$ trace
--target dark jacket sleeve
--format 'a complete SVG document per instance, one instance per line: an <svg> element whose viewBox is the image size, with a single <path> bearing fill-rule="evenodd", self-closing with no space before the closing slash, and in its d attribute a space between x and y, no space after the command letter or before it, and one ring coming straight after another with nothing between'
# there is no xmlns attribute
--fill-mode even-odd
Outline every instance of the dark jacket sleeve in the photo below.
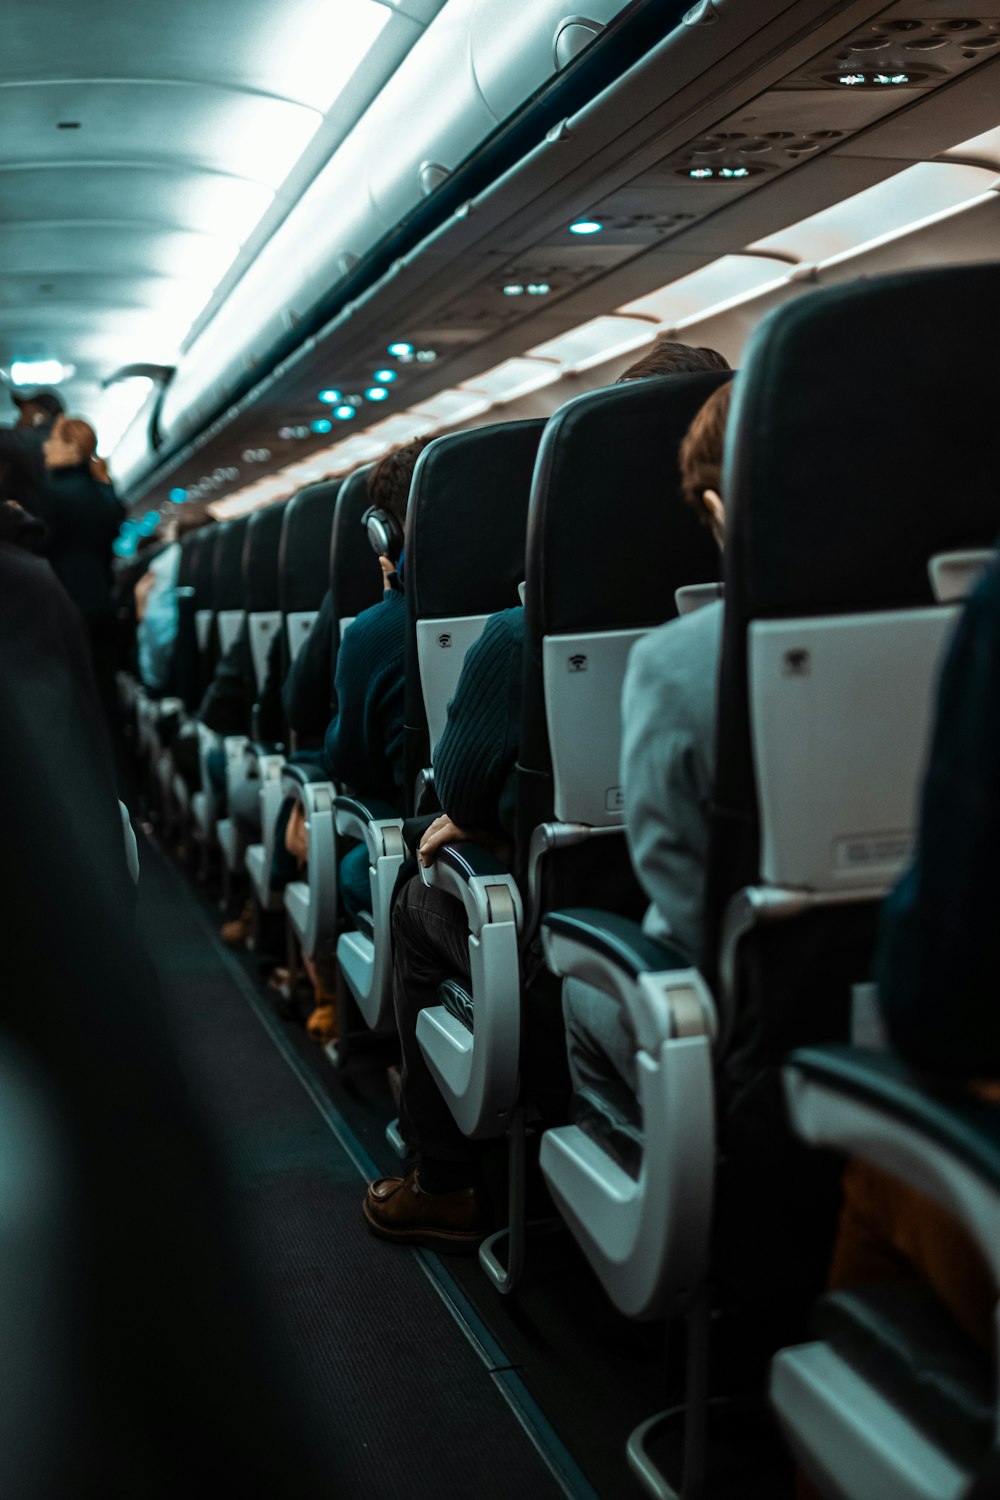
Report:
<svg viewBox="0 0 1000 1500"><path fill-rule="evenodd" d="M219 661L198 712L198 717L208 728L221 735L247 733L252 709L252 663L246 619L228 652Z"/></svg>
<svg viewBox="0 0 1000 1500"><path fill-rule="evenodd" d="M322 738L331 717L333 684L333 610L332 595L328 589L307 637L290 668L282 693L285 714L291 727L303 738Z"/></svg>
<svg viewBox="0 0 1000 1500"><path fill-rule="evenodd" d="M929 765L922 798L918 851L915 863L886 902L877 966L883 1012L893 1046L912 1064L939 1073L968 1078L1000 1077L1000 675L1000 569L993 569L972 597L960 621L942 675Z"/></svg>
<svg viewBox="0 0 1000 1500"><path fill-rule="evenodd" d="M434 754L435 787L441 804L453 821L462 828L482 830L495 835L514 831L514 774L519 744L523 642L523 609L514 608L492 616L479 639L467 653L454 698L449 705L447 725Z"/></svg>

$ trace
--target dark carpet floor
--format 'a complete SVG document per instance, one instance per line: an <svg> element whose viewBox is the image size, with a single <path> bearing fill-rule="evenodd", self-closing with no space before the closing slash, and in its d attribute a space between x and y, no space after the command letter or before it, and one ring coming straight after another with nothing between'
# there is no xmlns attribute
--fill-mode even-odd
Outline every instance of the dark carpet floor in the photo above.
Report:
<svg viewBox="0 0 1000 1500"><path fill-rule="evenodd" d="M339 1497L457 1500L549 1500L564 1494L594 1497L565 1454L547 1464L524 1428L531 1409L511 1360L488 1336L477 1341L461 1326L461 1305L449 1308L423 1264L434 1259L378 1245L366 1232L359 1210L362 1187L357 1151L353 1160L333 1133L337 1122L290 1064L279 1024L260 1016L246 973L213 942L207 904L151 844L144 847L139 921L160 975L165 1003L175 1020L185 1066L217 1129L270 1308L293 1347L324 1444L328 1444Z"/></svg>

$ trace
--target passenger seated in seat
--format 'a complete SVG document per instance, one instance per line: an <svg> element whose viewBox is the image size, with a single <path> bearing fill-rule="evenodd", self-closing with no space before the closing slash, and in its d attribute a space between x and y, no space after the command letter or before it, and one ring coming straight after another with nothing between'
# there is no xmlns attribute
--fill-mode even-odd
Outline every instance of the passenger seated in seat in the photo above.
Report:
<svg viewBox="0 0 1000 1500"><path fill-rule="evenodd" d="M403 577L406 570L401 552L394 547L378 557L386 585L382 601L359 614L345 633L337 658L333 695L335 712L326 730L322 760L327 776L364 800L382 804L390 816L403 812L403 715L406 614ZM367 483L371 506L391 518L401 539L414 469L427 440L419 438L387 454L371 471ZM342 858L338 873L338 891L344 912L351 918L371 909L367 848L359 843ZM325 1043L336 1035L336 964L315 967L316 1006L306 1025L310 1035ZM309 857L302 805L296 800L285 832L284 845L301 863Z"/></svg>
<svg viewBox="0 0 1000 1500"><path fill-rule="evenodd" d="M382 1238L455 1250L472 1247L487 1233L488 1212L479 1172L480 1146L462 1134L434 1080L415 1035L420 1009L435 1004L442 981L469 974L467 918L460 902L413 877L400 891L393 910L394 958L394 1004L403 1060L399 1119L401 1132L417 1161L402 1178L381 1178L370 1184L363 1208L369 1227ZM435 789L446 811L428 828L419 845L418 859L430 864L441 845L470 838L505 856L514 830L516 765L519 735L524 611L517 607L492 616L478 642L468 651L444 732L434 756ZM728 367L720 354L663 341L620 380ZM714 436L702 446L714 454L716 426L719 457L714 469L699 470L699 483L691 498L702 505L721 539L722 507L717 495L722 433L728 409L728 385L716 394L726 398L720 412L705 419ZM529 1038L524 1055L533 1051Z"/></svg>
<svg viewBox="0 0 1000 1500"><path fill-rule="evenodd" d="M717 679L721 651L723 604L716 600L649 633L632 648L623 690L622 782L626 789L626 832L635 870L650 901L643 928L675 950L679 964L696 964L700 957L709 826L708 815L713 782ZM563 992L570 1071L576 1097L585 1104L595 1093L619 1097L625 1115L636 1117L634 1048L621 1022L618 1004L599 990L578 980L567 980ZM715 390L692 423L679 452L683 495L711 527L721 549L725 535L725 516L720 486L724 438L732 390L731 382Z"/></svg>
<svg viewBox="0 0 1000 1500"><path fill-rule="evenodd" d="M931 752L923 792L916 861L886 901L876 965L881 1010L891 1044L910 1064L935 1078L969 1088L989 1102L1000 1105L1000 929L997 922L1000 893L1000 564L994 564L969 600L952 643L941 678ZM987 1266L963 1229L933 1201L866 1162L852 1161L844 1173L844 1200L830 1280L833 1290L917 1275L928 1283L970 1335L986 1348L992 1344L996 1294Z"/></svg>
<svg viewBox="0 0 1000 1500"><path fill-rule="evenodd" d="M155 558L135 586L136 631L138 668L143 683L149 691L158 694L166 692L170 686L174 652L179 629L178 582L182 537L214 521L212 515L190 508L181 511L168 522L166 529L167 545Z"/></svg>

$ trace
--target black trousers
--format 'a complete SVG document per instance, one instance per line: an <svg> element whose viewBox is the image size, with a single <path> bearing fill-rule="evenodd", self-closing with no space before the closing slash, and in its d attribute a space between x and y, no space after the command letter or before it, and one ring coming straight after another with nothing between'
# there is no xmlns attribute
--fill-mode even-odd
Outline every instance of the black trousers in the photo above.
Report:
<svg viewBox="0 0 1000 1500"><path fill-rule="evenodd" d="M453 897L425 885L418 874L400 888L393 909L394 965L393 998L402 1055L400 1129L412 1152L442 1162L476 1162L482 1148L462 1134L426 1062L416 1036L417 1019L422 1008L438 1004L438 988L447 979L469 980L468 925L463 905Z"/></svg>

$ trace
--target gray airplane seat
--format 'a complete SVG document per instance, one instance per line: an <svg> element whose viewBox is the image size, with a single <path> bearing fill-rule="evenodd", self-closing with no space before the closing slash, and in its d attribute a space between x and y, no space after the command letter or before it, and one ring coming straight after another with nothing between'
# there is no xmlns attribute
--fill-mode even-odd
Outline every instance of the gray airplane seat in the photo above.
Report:
<svg viewBox="0 0 1000 1500"><path fill-rule="evenodd" d="M314 740L318 753L310 755L295 733L296 749L307 751L299 758L286 761L281 772L281 793L302 802L309 828L309 856L307 877L289 882L284 891L283 900L290 927L303 952L311 958L332 956L336 948L339 920L337 894L338 845L333 803L338 789L327 779L318 756L322 735ZM320 592L314 611L317 615L324 591L329 590L331 630L329 644L330 700L342 636L355 616L380 601L383 591L382 576L360 521L370 503L367 488L370 465L354 471L338 489L331 519L327 547L322 556L324 588ZM328 702L323 725L330 717Z"/></svg>
<svg viewBox="0 0 1000 1500"><path fill-rule="evenodd" d="M761 1400L770 1353L803 1335L808 1308L823 1285L837 1199L835 1166L809 1157L788 1132L778 1080L779 1061L796 1045L847 1038L854 991L868 979L879 902L910 855L935 678L956 607L938 603L929 578L941 574L941 555L989 547L1000 525L988 421L990 345L973 309L993 303L1000 281L996 266L890 277L817 292L777 310L757 330L736 386L721 490L727 509L724 616L703 964L680 972L642 950L639 933L616 932L613 948L582 912L549 919L549 951L562 973L604 967L634 1016L645 1128L643 1161L657 1167L637 1189L580 1151L560 1169L588 1253L616 1301L649 1290L644 1310L686 1311L689 1322L688 1392L690 1473L705 1462L702 1426L710 1385ZM943 431L963 432L962 443L925 447L901 438L932 413ZM632 1436L632 1464L656 1494L665 1494L648 1456L649 1426ZM644 1215L642 1199L655 1181L660 1217ZM663 1086L653 1089L644 1053L663 1070ZM720 1167L707 1145L717 1127ZM711 1307L715 1359L707 1361Z"/></svg>
<svg viewBox="0 0 1000 1500"><path fill-rule="evenodd" d="M624 827L624 796L619 769L621 685L630 648L645 632L676 615L675 591L719 579L720 559L714 539L680 498L677 451L694 415L728 374L707 373L660 377L591 392L567 403L550 422L539 455L529 514L524 695L518 779L518 874L537 912L583 900L632 913L643 910L622 839L595 837Z"/></svg>
<svg viewBox="0 0 1000 1500"><path fill-rule="evenodd" d="M493 425L439 439L422 452L414 472L405 526L404 567L407 608L404 723L404 789L407 811L415 811L419 795L416 784L429 785L433 743L438 737L468 649L492 612L516 605L523 566L525 521L532 468L544 422L535 420ZM367 843L373 908L371 925L344 931L336 949L341 969L366 1024L375 1030L392 1024L390 907L395 886L406 857L401 818L356 798L342 795L336 802L338 831Z"/></svg>
<svg viewBox="0 0 1000 1500"><path fill-rule="evenodd" d="M286 509L279 551L279 606L284 617L289 665L293 661L308 635L328 586L330 540L337 500L342 487L340 481L325 481L307 487L292 497ZM295 735L295 725L289 725L291 733Z"/></svg>
<svg viewBox="0 0 1000 1500"><path fill-rule="evenodd" d="M681 436L720 377L705 374L627 385L589 394L567 404L547 425L534 466L527 521L525 639L514 881L487 852L465 843L443 851L425 877L463 897L470 918L472 990L453 982L438 1007L422 1012L416 1032L456 1120L468 1135L489 1137L510 1129L511 1201L521 1204L524 1135L529 1110L560 1093L555 1050L546 1045L550 1029L562 1052L558 997L531 991L532 1045L523 1047L524 973L539 968L532 940L538 915L557 890L564 899L581 899L584 890L634 910L639 907L623 838L619 761L621 679L629 648L640 633L674 614L674 589L718 577L718 554L710 536L670 492ZM515 1206L509 1229L484 1244L483 1266L502 1292L516 1284L523 1255L524 1213ZM497 1252L504 1237L510 1237L504 1265Z"/></svg>
<svg viewBox="0 0 1000 1500"><path fill-rule="evenodd" d="M205 652L209 665L209 684L219 664L237 643L244 625L243 566L243 548L250 516L243 516L221 524L214 529L212 552L211 616L207 628L208 639ZM207 860L207 851L216 845L216 828L221 812L218 795L207 769L208 756L221 746L221 737L198 721L199 760L199 788L191 799L192 831ZM203 861L203 871L207 871L207 864Z"/></svg>
<svg viewBox="0 0 1000 1500"><path fill-rule="evenodd" d="M244 612L241 628L245 633L245 649L241 654L240 670L246 701L253 706L244 731L223 736L226 774L226 815L218 820L216 834L223 858L227 887L243 873L246 850L254 833L259 831L262 758L274 753L283 733L278 697L283 645L278 590L278 561L285 503L275 503L251 514L245 530L242 558L242 592Z"/></svg>
<svg viewBox="0 0 1000 1500"><path fill-rule="evenodd" d="M978 1344L926 1282L899 1278L825 1294L814 1308L805 1340L776 1354L771 1370L770 1397L798 1465L822 1494L847 1500L878 1495L899 1500L983 1500L996 1494L1000 1473L999 1408L996 1355ZM830 1046L796 1051L783 1072L786 1100L793 1128L809 1145L848 1153L918 1190L954 1219L976 1247L996 1286L1000 1284L1000 1112L960 1084L922 1079L891 1054L854 1047Z"/></svg>
<svg viewBox="0 0 1000 1500"><path fill-rule="evenodd" d="M295 656L308 635L326 589L329 540L340 481L313 484L295 494L281 510L281 526L276 548L274 586L269 600L276 601L279 641L270 643L270 650L280 652L279 676L283 685ZM281 778L288 749L308 739L287 715L283 700L271 736L278 744L263 743L259 737L260 724L255 724L255 740L248 753L255 763L259 786L258 819L260 838L246 847L244 861L254 894L265 912L282 911L281 891L272 888L271 876L276 824L282 800Z"/></svg>

